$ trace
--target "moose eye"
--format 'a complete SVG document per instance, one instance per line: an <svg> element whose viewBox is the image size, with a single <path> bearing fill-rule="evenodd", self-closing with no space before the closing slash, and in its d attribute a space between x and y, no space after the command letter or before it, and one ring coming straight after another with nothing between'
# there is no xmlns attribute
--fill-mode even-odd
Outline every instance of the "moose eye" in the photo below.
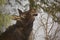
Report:
<svg viewBox="0 0 60 40"><path fill-rule="evenodd" d="M25 18L26 15L21 15L22 18Z"/></svg>

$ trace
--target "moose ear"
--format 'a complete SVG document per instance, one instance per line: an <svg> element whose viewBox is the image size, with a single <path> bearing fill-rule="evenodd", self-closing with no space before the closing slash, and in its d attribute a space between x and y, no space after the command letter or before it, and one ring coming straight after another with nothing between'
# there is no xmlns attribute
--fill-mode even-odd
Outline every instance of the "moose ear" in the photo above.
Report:
<svg viewBox="0 0 60 40"><path fill-rule="evenodd" d="M20 9L18 9L19 15L23 13Z"/></svg>

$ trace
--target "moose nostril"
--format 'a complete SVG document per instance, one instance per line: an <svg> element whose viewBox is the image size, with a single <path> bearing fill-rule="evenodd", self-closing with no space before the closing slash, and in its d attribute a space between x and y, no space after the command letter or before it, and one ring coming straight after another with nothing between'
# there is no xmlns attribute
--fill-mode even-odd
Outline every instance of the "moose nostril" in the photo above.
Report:
<svg viewBox="0 0 60 40"><path fill-rule="evenodd" d="M33 16L37 16L39 14L33 14Z"/></svg>

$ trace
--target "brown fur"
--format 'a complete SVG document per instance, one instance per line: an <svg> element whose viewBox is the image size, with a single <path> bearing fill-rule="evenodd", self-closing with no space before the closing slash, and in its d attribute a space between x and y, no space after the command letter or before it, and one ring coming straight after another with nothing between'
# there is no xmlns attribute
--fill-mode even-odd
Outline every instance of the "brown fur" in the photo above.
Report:
<svg viewBox="0 0 60 40"><path fill-rule="evenodd" d="M16 24L15 24L11 26L9 26L9 28L3 33L2 34L1 36L0 34L0 40L28 40L30 34L32 30L34 20L34 16L32 14L31 16L31 11L23 12L21 12L18 8L19 14L20 12L19 18L20 16L20 20L17 20Z"/></svg>

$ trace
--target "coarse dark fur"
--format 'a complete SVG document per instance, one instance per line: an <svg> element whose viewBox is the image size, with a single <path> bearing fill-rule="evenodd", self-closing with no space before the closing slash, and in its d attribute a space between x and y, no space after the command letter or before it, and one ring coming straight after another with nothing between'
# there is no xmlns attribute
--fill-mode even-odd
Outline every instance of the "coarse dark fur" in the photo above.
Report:
<svg viewBox="0 0 60 40"><path fill-rule="evenodd" d="M3 33L2 34L1 36L0 34L0 40L28 40L30 34L32 30L33 24L35 17L34 19L34 15L33 14L32 16L30 11L24 12L22 12L22 11L18 9L20 16L19 14L20 20L17 20L16 24L9 26L9 28ZM36 16L36 15L35 14L35 16Z"/></svg>

